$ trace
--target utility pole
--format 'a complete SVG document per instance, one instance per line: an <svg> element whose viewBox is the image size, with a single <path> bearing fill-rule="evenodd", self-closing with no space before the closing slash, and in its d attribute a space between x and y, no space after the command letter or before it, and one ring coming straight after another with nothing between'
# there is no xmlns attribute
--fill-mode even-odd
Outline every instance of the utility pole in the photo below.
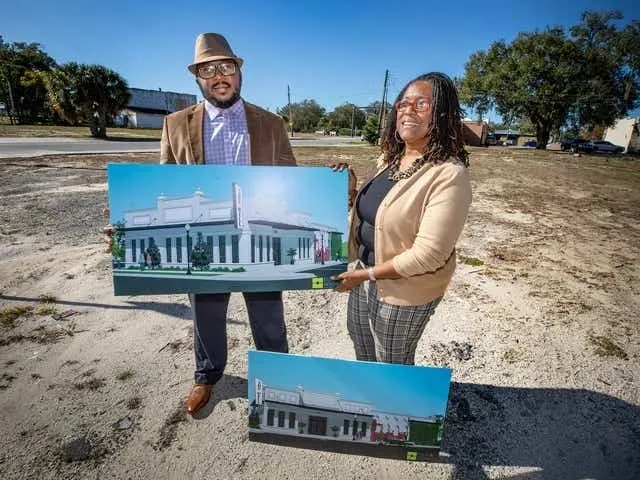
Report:
<svg viewBox="0 0 640 480"><path fill-rule="evenodd" d="M9 116L10 124L13 125L14 123L15 108L12 89L11 84L7 75L2 71L0 71L0 72L5 80L7 86L9 99L10 103L9 108Z"/></svg>
<svg viewBox="0 0 640 480"><path fill-rule="evenodd" d="M385 75L383 91L381 106L380 110L379 119L378 136L380 139L383 129L383 121L385 118L386 101L387 95L388 84L388 80L389 70L385 70Z"/></svg>
<svg viewBox="0 0 640 480"><path fill-rule="evenodd" d="M295 136L294 135L293 126L293 117L291 105L290 96L290 89L289 85L287 85L288 103L289 116L290 132L291 137Z"/></svg>
<svg viewBox="0 0 640 480"><path fill-rule="evenodd" d="M355 135L355 115L356 107L357 106L353 105L352 115L351 124L351 136L354 137Z"/></svg>

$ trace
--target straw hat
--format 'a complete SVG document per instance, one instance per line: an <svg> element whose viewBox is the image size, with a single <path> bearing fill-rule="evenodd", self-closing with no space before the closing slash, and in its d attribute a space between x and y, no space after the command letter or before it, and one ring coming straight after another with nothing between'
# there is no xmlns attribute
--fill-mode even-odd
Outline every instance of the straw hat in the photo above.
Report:
<svg viewBox="0 0 640 480"><path fill-rule="evenodd" d="M195 75L197 65L215 60L232 59L241 67L244 61L235 55L226 39L222 35L215 33L203 33L196 38L195 49L194 62L188 66L189 71Z"/></svg>

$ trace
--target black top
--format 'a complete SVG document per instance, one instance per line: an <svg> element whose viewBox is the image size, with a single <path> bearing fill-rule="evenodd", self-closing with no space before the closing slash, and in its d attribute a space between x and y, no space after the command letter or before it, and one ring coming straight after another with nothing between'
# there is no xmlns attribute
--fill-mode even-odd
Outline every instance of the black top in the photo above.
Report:
<svg viewBox="0 0 640 480"><path fill-rule="evenodd" d="M396 183L388 178L388 167L365 187L359 196L356 206L356 212L360 221L359 227L356 232L356 240L359 246L358 251L358 258L365 264L369 266L375 265L374 244L375 220L378 209L383 200L391 189Z"/></svg>

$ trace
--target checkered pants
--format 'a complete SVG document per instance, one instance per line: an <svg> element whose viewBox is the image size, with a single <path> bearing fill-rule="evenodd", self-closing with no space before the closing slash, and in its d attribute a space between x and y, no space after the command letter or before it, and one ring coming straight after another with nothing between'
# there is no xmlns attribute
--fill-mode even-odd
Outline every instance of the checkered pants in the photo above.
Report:
<svg viewBox="0 0 640 480"><path fill-rule="evenodd" d="M415 360L415 351L419 340L430 318L434 312L442 297L424 305L412 306L400 306L387 304L378 300L376 282L364 282L352 289L349 295L347 317L347 326L349 334L354 344L357 360L404 364L413 365Z"/></svg>

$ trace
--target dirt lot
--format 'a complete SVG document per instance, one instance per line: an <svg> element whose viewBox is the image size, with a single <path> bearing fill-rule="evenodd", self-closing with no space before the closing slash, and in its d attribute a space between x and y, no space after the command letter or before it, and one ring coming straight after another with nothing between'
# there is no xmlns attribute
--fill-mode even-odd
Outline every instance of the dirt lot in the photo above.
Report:
<svg viewBox="0 0 640 480"><path fill-rule="evenodd" d="M253 346L242 297L234 294L229 312L229 360L227 371L206 411L197 420L184 416L182 402L192 380L192 325L186 296L113 297L109 258L103 251L100 229L106 220L99 214L106 202L106 161L157 162L156 154L0 159L0 410L0 478L116 478L236 478L541 479L640 479L640 338L638 313L640 309L640 161L629 159L492 148L471 150L474 203L459 245L461 261L450 290L426 330L417 350L417 364L450 366L454 372L440 462L417 463L250 443L246 428L246 351ZM329 291L285 292L285 305L292 353L355 358L345 325L346 296ZM365 146L339 149L295 148L301 163L352 162L360 177L371 171L375 150Z"/></svg>

